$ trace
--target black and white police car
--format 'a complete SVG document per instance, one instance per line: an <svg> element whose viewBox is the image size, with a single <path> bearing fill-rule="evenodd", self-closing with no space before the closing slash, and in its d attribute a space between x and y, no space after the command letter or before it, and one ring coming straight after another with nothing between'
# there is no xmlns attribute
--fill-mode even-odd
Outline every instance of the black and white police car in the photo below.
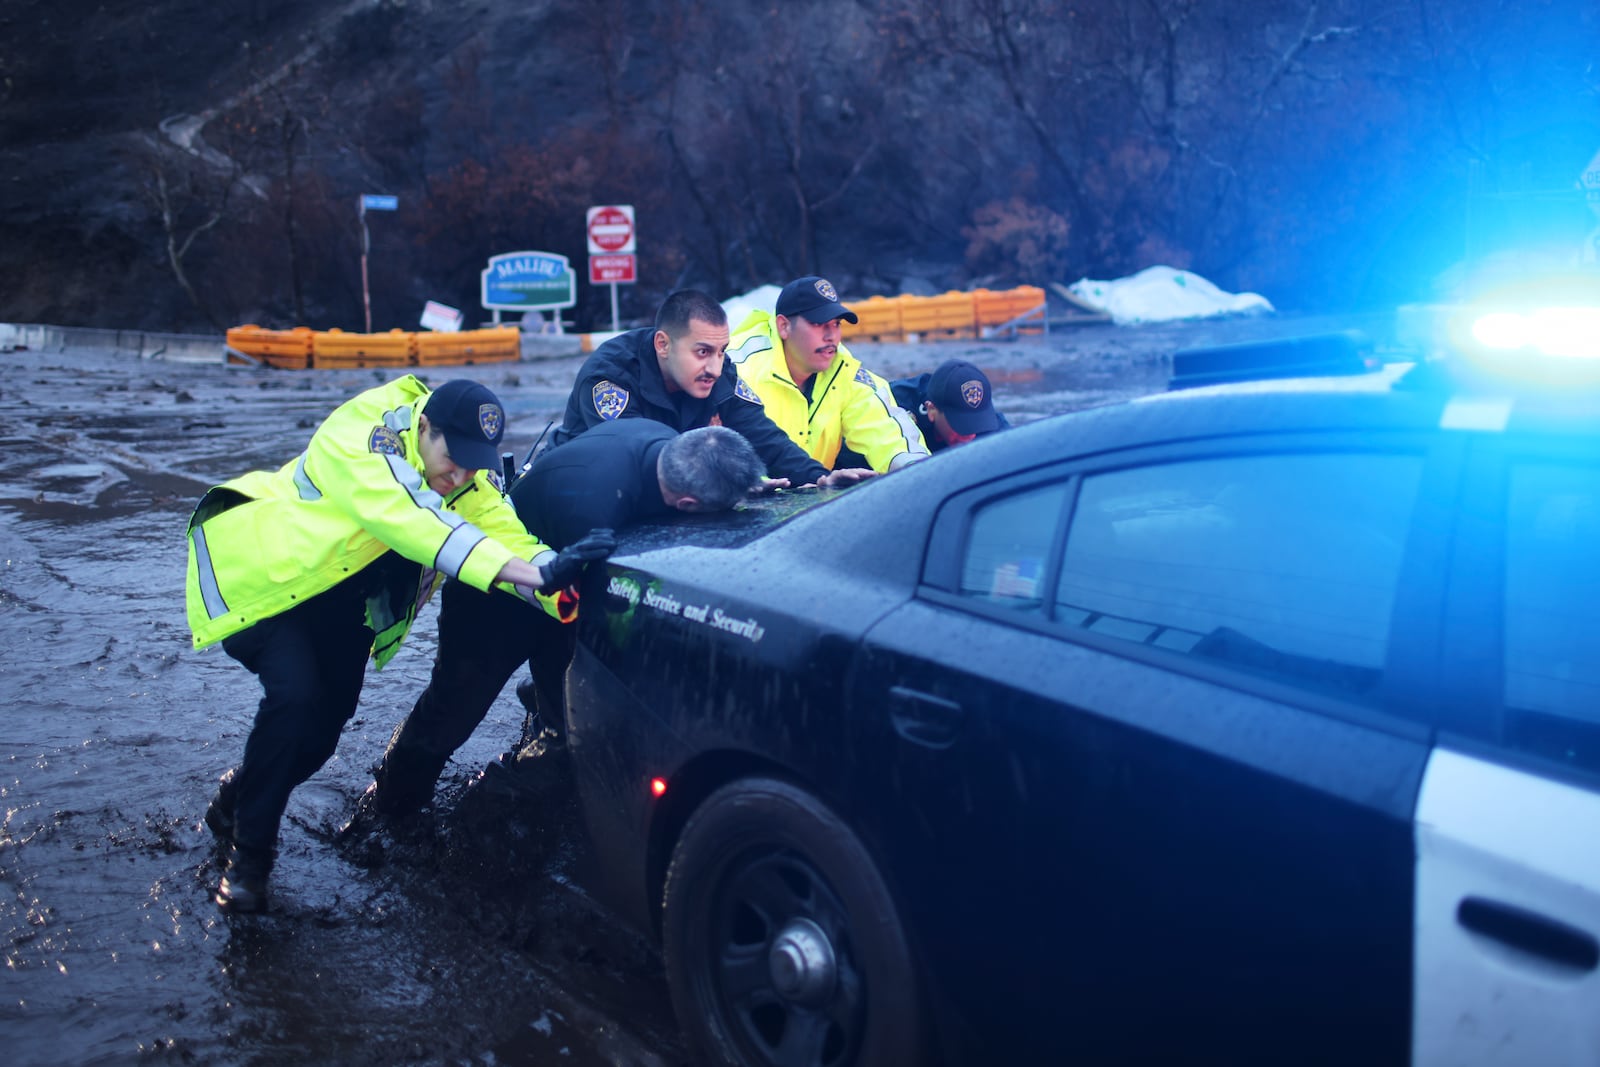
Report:
<svg viewBox="0 0 1600 1067"><path fill-rule="evenodd" d="M642 539L611 560L585 604L568 689L569 752L608 901L660 938L679 1019L703 1062L747 1065L1144 1063L1595 1064L1600 1051L1600 374L1573 385L1523 384L1518 373L1600 366L1600 323L1580 317L1590 331L1564 359L1506 351L1502 366L1475 375L1436 363L1373 367L1352 336L1179 355L1174 392L1024 425L801 508L780 500Z"/></svg>

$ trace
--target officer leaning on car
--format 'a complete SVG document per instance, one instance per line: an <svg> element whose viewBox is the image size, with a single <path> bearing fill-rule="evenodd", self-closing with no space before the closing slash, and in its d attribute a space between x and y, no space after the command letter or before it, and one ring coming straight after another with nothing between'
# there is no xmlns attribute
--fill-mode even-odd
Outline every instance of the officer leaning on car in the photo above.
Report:
<svg viewBox="0 0 1600 1067"><path fill-rule="evenodd" d="M712 425L727 425L747 438L778 484L844 486L871 476L871 471L830 471L797 447L765 413L760 398L725 360L729 339L726 313L719 303L696 289L671 293L659 309L654 326L625 332L603 343L581 366L560 426L552 436L552 447L559 447L595 426L620 419L645 418L681 431Z"/></svg>
<svg viewBox="0 0 1600 1067"><path fill-rule="evenodd" d="M948 360L933 371L891 381L890 386L897 404L915 417L917 425L930 451L935 453L1011 427L1010 422L994 407L992 387L988 378L980 368L964 360ZM849 467L866 461L847 448L840 453L837 465Z"/></svg>
<svg viewBox="0 0 1600 1067"><path fill-rule="evenodd" d="M430 683L393 737L361 807L368 820L406 815L429 803L445 763L482 720L505 683L522 662L530 663L538 712L524 730L524 742L557 740L562 728L561 685L573 646L571 629L520 600L498 591L482 592L461 582L450 582L441 595L437 654ZM760 487L765 471L749 441L727 427L703 427L680 434L662 423L641 418L602 423L562 446L543 453L514 484L509 495L523 523L550 545L561 549L596 528L618 528L674 511L709 512L728 509Z"/></svg>
<svg viewBox="0 0 1600 1067"><path fill-rule="evenodd" d="M890 384L896 403L913 414L930 452L937 452L1010 427L1008 420L994 407L991 383L982 370L965 360L948 360L933 371L911 377L892 380Z"/></svg>
<svg viewBox="0 0 1600 1067"><path fill-rule="evenodd" d="M781 290L773 312L756 309L733 332L728 355L738 366L740 377L760 398L770 419L814 459L832 469L849 469L838 461L844 447L866 460L871 469L881 474L928 457L929 451L913 417L896 403L888 382L864 368L841 342L841 321L858 322L856 314L840 302L829 280L813 275L791 281Z"/></svg>
<svg viewBox="0 0 1600 1067"><path fill-rule="evenodd" d="M281 821L290 793L327 761L357 704L369 654L381 668L394 654L441 576L483 591L497 584L555 616L569 613L572 600L561 596L588 561L605 558L615 545L607 534L585 538L558 554L529 534L488 473L496 469L506 415L495 394L477 382L455 379L432 391L412 375L356 395L336 409L316 430L304 452L275 472L255 471L210 489L200 501L188 525L187 615L197 649L216 643L260 678L264 692L239 765L225 775L204 822L229 850L216 901L228 911L263 910Z"/></svg>

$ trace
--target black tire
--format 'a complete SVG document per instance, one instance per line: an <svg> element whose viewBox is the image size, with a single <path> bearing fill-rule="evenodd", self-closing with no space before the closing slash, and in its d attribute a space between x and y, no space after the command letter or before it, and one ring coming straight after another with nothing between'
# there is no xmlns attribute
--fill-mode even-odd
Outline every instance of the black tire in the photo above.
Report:
<svg viewBox="0 0 1600 1067"><path fill-rule="evenodd" d="M923 1061L925 1024L910 952L890 894L863 844L842 820L806 791L774 779L732 782L712 795L690 818L675 849L665 886L664 939L665 961L676 1015L703 1063L741 1067L842 1067L846 1065L917 1064Z"/></svg>

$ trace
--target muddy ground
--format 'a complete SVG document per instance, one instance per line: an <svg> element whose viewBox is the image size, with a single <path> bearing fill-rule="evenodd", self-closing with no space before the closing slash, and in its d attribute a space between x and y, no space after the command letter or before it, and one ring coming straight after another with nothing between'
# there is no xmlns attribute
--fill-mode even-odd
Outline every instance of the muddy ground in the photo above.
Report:
<svg viewBox="0 0 1600 1067"><path fill-rule="evenodd" d="M184 522L207 485L248 469L275 467L297 453L321 418L343 398L391 376L385 371L297 372L144 359L102 351L0 353L0 813L0 1032L9 1064L226 1063L676 1065L686 1063L654 950L588 902L577 816L557 763L514 778L498 759L517 740L524 712L509 688L446 772L434 816L406 832L351 842L335 841L392 730L426 682L435 642L431 609L388 669L370 673L360 706L332 761L290 800L269 915L227 919L210 900L218 859L199 820L219 774L238 760L259 693L256 680L219 650L193 651L183 616ZM1013 342L862 346L857 354L888 377L923 370L957 354L988 370L1001 408L1016 422L1162 388L1169 352L1187 345L1322 329L1344 323L1273 318L1134 328L1084 325ZM429 374L429 380L474 376L500 393L511 419L507 445L521 456L560 409L581 358L567 342L543 342L542 359Z"/></svg>

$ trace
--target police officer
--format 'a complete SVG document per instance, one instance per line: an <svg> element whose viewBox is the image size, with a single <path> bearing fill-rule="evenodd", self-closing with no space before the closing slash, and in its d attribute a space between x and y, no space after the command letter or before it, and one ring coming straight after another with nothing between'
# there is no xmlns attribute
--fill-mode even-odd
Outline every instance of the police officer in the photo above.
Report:
<svg viewBox="0 0 1600 1067"><path fill-rule="evenodd" d="M798 445L824 466L838 470L850 469L838 461L842 448L864 458L872 470L883 474L930 455L912 416L897 405L887 382L864 368L840 341L841 320L857 321L857 316L841 303L831 282L814 275L796 279L782 288L773 313L755 309L735 330L728 355L738 366L741 379L760 396L769 417Z"/></svg>
<svg viewBox="0 0 1600 1067"><path fill-rule="evenodd" d="M596 426L619 419L646 418L680 431L712 425L727 425L747 438L778 484L842 486L869 476L870 472L830 472L794 444L763 411L761 398L740 380L738 373L725 362L729 338L726 314L721 305L702 292L685 289L671 294L659 309L654 327L625 332L603 343L581 366L560 426L551 437L555 448Z"/></svg>
<svg viewBox="0 0 1600 1067"><path fill-rule="evenodd" d="M453 581L442 592L437 653L430 683L393 737L350 831L358 832L373 819L407 814L429 803L448 757L468 739L519 664L529 663L541 714L524 728L524 742L537 739L543 726L558 734L563 727L561 685L572 650L572 631L542 612L502 592L483 592ZM748 440L727 427L703 427L679 434L662 423L641 418L600 423L563 446L544 452L514 484L510 495L523 524L559 549L597 527L618 528L673 512L707 512L727 509L761 485L764 469Z"/></svg>
<svg viewBox="0 0 1600 1067"><path fill-rule="evenodd" d="M979 436L1009 428L1009 421L994 407L991 383L982 370L969 362L949 359L933 371L891 382L891 389L898 404L914 415L918 426L930 451L937 452L947 447L969 442Z"/></svg>
<svg viewBox="0 0 1600 1067"><path fill-rule="evenodd" d="M433 392L412 375L357 395L336 409L314 433L304 452L275 472L255 471L209 490L188 524L187 615L197 649L216 643L260 678L264 692L239 765L226 774L204 820L229 850L216 901L228 911L263 910L282 815L292 790L325 764L356 707L369 653L380 668L394 655L441 575L485 591L496 583L550 613L563 614L560 591L577 581L584 563L607 556L614 545L607 531L586 538L557 553L530 536L486 472L495 470L506 417L493 392L470 380L449 381Z"/></svg>

